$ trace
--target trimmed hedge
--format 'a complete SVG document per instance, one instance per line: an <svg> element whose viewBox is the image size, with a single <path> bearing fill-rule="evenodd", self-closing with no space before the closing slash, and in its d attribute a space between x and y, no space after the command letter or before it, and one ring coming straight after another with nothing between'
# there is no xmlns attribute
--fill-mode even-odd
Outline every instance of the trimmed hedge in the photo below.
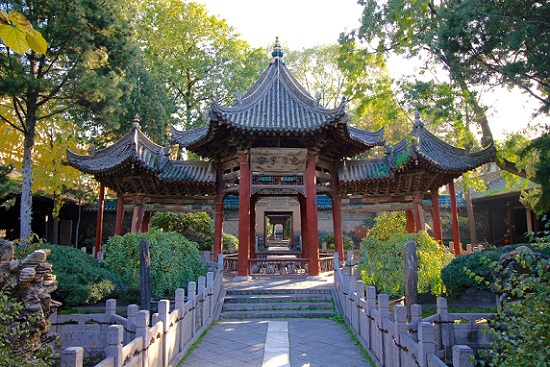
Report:
<svg viewBox="0 0 550 367"><path fill-rule="evenodd" d="M46 244L39 247L52 250L47 260L52 266L52 271L56 276L58 283L58 288L53 294L54 298L58 299L62 302L64 307L71 307L80 305L93 304L112 297L116 297L123 288L123 284L118 276L109 270L105 269L102 264L97 262L92 256L72 247L63 246L51 244Z"/></svg>
<svg viewBox="0 0 550 367"><path fill-rule="evenodd" d="M129 285L129 295L139 295L140 283L140 273L139 269L140 253L139 245L141 238L145 238L149 241L151 262L152 295L153 299L172 298L176 289L182 287L186 288L189 281L196 281L198 277L205 274L206 270L200 259L200 254L196 243L189 240L177 232L166 232L157 230L149 233L130 233L123 236L115 236L110 238L106 245L106 257L104 263L106 268L112 271L120 277L125 284Z"/></svg>

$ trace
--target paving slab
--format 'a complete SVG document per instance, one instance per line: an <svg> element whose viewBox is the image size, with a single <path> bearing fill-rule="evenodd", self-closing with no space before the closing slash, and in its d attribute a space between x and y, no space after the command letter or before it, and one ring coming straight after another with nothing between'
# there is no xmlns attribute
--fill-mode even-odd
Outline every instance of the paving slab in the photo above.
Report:
<svg viewBox="0 0 550 367"><path fill-rule="evenodd" d="M216 367L220 366L271 367L291 366L296 367L312 367L353 366L357 367L370 366L357 346L347 332L345 326L330 319L303 319L272 320L253 319L249 320L225 320L210 327L202 342L191 354L183 366L188 367ZM280 335L282 323L288 326L288 340ZM268 335L268 329L270 322L276 325L273 334ZM285 349L284 343L289 343Z"/></svg>

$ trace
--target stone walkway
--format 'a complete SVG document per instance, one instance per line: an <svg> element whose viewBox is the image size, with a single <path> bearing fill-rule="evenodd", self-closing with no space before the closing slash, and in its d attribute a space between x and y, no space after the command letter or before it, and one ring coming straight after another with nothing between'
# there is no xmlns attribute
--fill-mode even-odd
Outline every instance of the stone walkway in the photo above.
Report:
<svg viewBox="0 0 550 367"><path fill-rule="evenodd" d="M269 320L226 320L212 326L197 349L193 351L183 366L188 367L277 367L307 367L335 366L344 367L351 367L370 366L361 353L360 349L347 333L344 325L331 320L321 319L271 319ZM275 341L275 347L266 344L266 338L269 344L270 335L268 329L271 323L286 323L288 330L288 346L282 346ZM276 336L270 339L277 339Z"/></svg>
<svg viewBox="0 0 550 367"><path fill-rule="evenodd" d="M326 366L353 367L370 366L359 348L348 334L344 325L328 319L317 319L289 318L283 319L224 320L214 325L209 329L200 345L190 355L183 366L188 367L317 367ZM229 277L224 283L226 289L291 288L294 289L308 287L332 287L332 278L328 277L311 279L297 278L256 279L236 281Z"/></svg>

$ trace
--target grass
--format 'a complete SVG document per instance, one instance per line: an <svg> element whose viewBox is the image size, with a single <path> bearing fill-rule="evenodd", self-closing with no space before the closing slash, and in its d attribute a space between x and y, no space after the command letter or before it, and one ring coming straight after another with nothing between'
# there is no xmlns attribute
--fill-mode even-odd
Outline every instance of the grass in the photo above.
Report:
<svg viewBox="0 0 550 367"><path fill-rule="evenodd" d="M335 315L331 319L336 322L343 325L346 329L346 331L350 337L353 341L355 345L359 347L361 353L364 357L366 361L370 364L371 367L376 367L375 363L372 360L370 356L366 350L360 342L354 333L348 325L346 324L343 316L339 314Z"/></svg>
<svg viewBox="0 0 550 367"><path fill-rule="evenodd" d="M496 313L496 308L473 307L449 307L448 310L449 313ZM422 307L422 317L423 319L433 315L437 313L437 308Z"/></svg>

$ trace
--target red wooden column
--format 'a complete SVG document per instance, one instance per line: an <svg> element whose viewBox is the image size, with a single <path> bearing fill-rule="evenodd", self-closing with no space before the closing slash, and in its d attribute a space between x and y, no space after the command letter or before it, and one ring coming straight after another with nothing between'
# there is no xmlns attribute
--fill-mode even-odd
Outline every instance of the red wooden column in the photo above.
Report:
<svg viewBox="0 0 550 367"><path fill-rule="evenodd" d="M250 215L250 258L256 258L256 204L258 200L257 196L255 196L251 198Z"/></svg>
<svg viewBox="0 0 550 367"><path fill-rule="evenodd" d="M406 210L406 215L407 223L406 227L407 233L415 233L415 220L413 210Z"/></svg>
<svg viewBox="0 0 550 367"><path fill-rule="evenodd" d="M337 162L333 164L332 181L333 188L332 201L333 227L334 231L335 251L339 253L340 259L344 259L343 235L342 230L342 224L341 201L339 195L338 166Z"/></svg>
<svg viewBox="0 0 550 367"><path fill-rule="evenodd" d="M240 168L239 191L239 227L238 232L239 236L238 263L238 276L249 276L249 270L250 242L250 193L251 177L247 153L242 153L240 156Z"/></svg>
<svg viewBox="0 0 550 367"><path fill-rule="evenodd" d="M316 198L317 191L316 189L315 160L316 156L313 154L309 154L306 170L306 175L305 179L306 183L306 192L307 232L308 232L307 239L308 241L309 275L315 276L319 275L319 259L318 236L318 220Z"/></svg>
<svg viewBox="0 0 550 367"><path fill-rule="evenodd" d="M455 256L459 256L461 252L460 236L459 229L458 214L457 209L456 196L454 184L454 180L451 180L448 185L450 197L451 210L452 224L453 233L454 249Z"/></svg>
<svg viewBox="0 0 550 367"><path fill-rule="evenodd" d="M103 224L104 206L104 200L105 188L103 183L100 183L99 195L98 202L98 209L96 223L96 233L95 252L96 256L101 251L102 239Z"/></svg>
<svg viewBox="0 0 550 367"><path fill-rule="evenodd" d="M214 243L213 245L214 261L217 261L218 255L223 253L223 218L224 214L223 199L223 195L222 191L223 187L222 174L222 170L221 163L218 163L217 167L216 184L216 197L215 202L214 225Z"/></svg>
<svg viewBox="0 0 550 367"><path fill-rule="evenodd" d="M308 243L307 237L308 239L307 222L307 213L306 200L305 196L299 196L298 201L299 199L300 209L301 230L302 242L302 258L307 258L309 253L308 248Z"/></svg>
<svg viewBox="0 0 550 367"><path fill-rule="evenodd" d="M138 196L136 199L138 202L134 207L133 215L132 220L131 233L135 233L140 231L141 229L142 220L143 216L143 203L141 197Z"/></svg>
<svg viewBox="0 0 550 367"><path fill-rule="evenodd" d="M432 211L433 227L433 231L434 239L440 242L441 244L442 240L442 233L441 220L439 202L439 195L438 193L434 193L433 195L432 193Z"/></svg>
<svg viewBox="0 0 550 367"><path fill-rule="evenodd" d="M422 195L417 193L414 201L414 205L415 223L415 231L418 232L424 230L425 230L425 224L424 211L422 205Z"/></svg>
<svg viewBox="0 0 550 367"><path fill-rule="evenodd" d="M143 217L141 223L141 232L146 233L148 233L150 230L150 223L151 213L150 211L146 211L143 213Z"/></svg>
<svg viewBox="0 0 550 367"><path fill-rule="evenodd" d="M122 195L118 195L117 198L117 207L116 218L115 231L115 235L116 235L120 236L124 234L124 198Z"/></svg>

